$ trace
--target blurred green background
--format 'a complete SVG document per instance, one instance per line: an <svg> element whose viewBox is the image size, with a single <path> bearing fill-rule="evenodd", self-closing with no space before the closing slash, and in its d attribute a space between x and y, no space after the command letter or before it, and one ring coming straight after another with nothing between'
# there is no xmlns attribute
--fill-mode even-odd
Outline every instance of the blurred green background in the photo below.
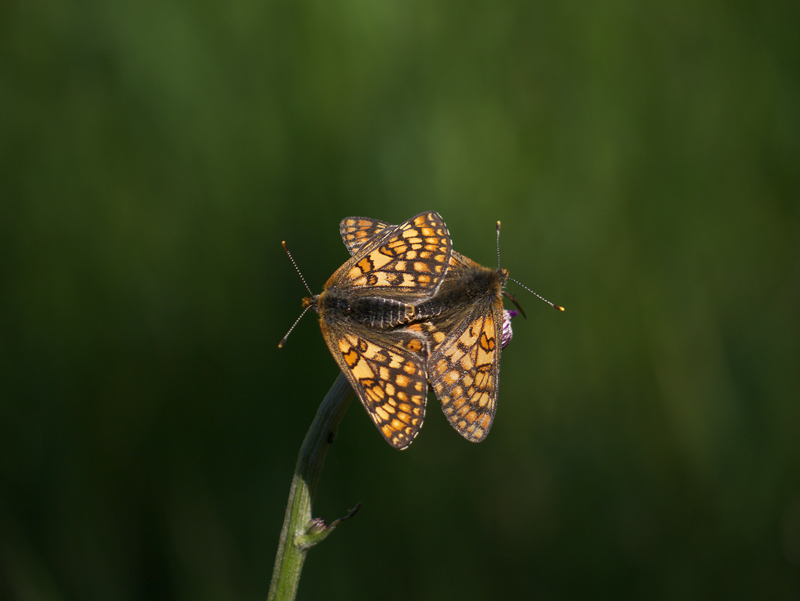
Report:
<svg viewBox="0 0 800 601"><path fill-rule="evenodd" d="M297 316L305 290L279 245L285 239L315 292L348 256L337 232L340 218L361 214L396 223L430 208L443 214L458 251L490 267L495 264L494 222L503 220L502 261L514 277L568 309L559 315L511 283L530 318L515 321L515 338L503 355L499 410L487 441L473 446L452 431L432 398L426 425L410 449L399 453L385 443L356 401L328 457L314 514L332 521L360 500L361 512L310 553L300 586L300 599L798 599L800 589L800 3L786 2L490 2L359 0L334 1L4 2L0 16L0 598L26 600L265 599L296 453L320 401L338 373L312 315L305 317L281 352L276 344Z"/></svg>

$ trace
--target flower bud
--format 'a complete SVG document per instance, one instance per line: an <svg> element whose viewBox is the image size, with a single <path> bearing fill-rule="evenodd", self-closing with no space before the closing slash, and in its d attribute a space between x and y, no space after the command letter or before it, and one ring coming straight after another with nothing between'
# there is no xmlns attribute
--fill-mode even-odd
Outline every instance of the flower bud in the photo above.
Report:
<svg viewBox="0 0 800 601"><path fill-rule="evenodd" d="M503 315L502 337L501 348L505 348L511 340L513 333L511 322L512 318L519 314L517 310L505 310L504 308Z"/></svg>

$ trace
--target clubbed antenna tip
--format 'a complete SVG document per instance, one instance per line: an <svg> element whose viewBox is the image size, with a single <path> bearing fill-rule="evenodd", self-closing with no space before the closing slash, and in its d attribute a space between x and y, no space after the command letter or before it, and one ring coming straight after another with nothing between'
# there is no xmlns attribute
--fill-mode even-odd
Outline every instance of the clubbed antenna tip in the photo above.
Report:
<svg viewBox="0 0 800 601"><path fill-rule="evenodd" d="M508 278L512 281L521 286L552 307L562 312L565 311L564 307L557 305L546 299L520 282L512 278ZM501 223L498 219L496 227L497 237L497 248L498 270L500 270L500 249L499 244ZM525 313L524 313L514 297L506 294L507 297L512 300L525 318Z"/></svg>
<svg viewBox="0 0 800 601"><path fill-rule="evenodd" d="M564 307L558 305L546 299L523 284L517 280L511 278L508 279L512 281L521 286L528 291L533 294L538 298L546 303L552 307L562 312L565 311Z"/></svg>

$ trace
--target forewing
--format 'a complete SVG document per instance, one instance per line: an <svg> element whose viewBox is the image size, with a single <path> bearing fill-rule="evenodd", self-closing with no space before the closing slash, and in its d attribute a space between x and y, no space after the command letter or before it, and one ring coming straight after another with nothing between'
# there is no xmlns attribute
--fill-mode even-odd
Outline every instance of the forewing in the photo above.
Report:
<svg viewBox="0 0 800 601"><path fill-rule="evenodd" d="M418 215L397 226L386 226L377 231L378 226L365 225L364 230L373 232L373 236L363 243L358 242L359 238L354 235L353 239L358 250L350 260L336 271L325 287L364 289L371 295L381 295L390 290L392 296L400 296L411 301L432 296L440 286L451 260L452 245L449 233L441 217L436 212L426 212Z"/></svg>
<svg viewBox="0 0 800 601"><path fill-rule="evenodd" d="M480 442L486 437L493 421L497 405L500 356L500 336L502 332L502 300L498 298L488 310L481 310L481 306L475 306L451 332L438 332L433 323L430 336L435 345L429 357L427 367L429 380L442 405L443 411L456 431L472 442Z"/></svg>
<svg viewBox="0 0 800 601"><path fill-rule="evenodd" d="M386 229L398 227L383 221L365 217L347 217L340 222L340 234L344 243L351 255L355 255L364 245ZM462 254L453 250L451 255L450 267L456 267L474 265L476 263Z"/></svg>
<svg viewBox="0 0 800 601"><path fill-rule="evenodd" d="M451 256L451 260L449 266L450 269L459 269L463 267L467 267L478 266L479 264L462 254L456 251L452 251Z"/></svg>
<svg viewBox="0 0 800 601"><path fill-rule="evenodd" d="M425 366L427 342L413 333L401 331L379 332L364 328L346 330L322 323L323 336L331 352L373 421L388 443L399 450L405 449L418 434L424 420L427 389Z"/></svg>
<svg viewBox="0 0 800 601"><path fill-rule="evenodd" d="M387 228L392 228L397 227L379 220L363 217L347 217L340 222L340 233L344 243L351 255L355 255L362 246L368 242L378 234Z"/></svg>

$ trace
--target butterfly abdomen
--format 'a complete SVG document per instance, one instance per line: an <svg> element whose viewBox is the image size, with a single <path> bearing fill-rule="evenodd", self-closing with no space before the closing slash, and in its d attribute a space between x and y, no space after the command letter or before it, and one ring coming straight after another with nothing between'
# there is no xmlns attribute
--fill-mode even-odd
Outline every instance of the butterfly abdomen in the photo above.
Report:
<svg viewBox="0 0 800 601"><path fill-rule="evenodd" d="M407 322L413 313L413 305L392 299L380 297L356 297L338 294L333 288L322 293L317 300L317 311L323 319L329 322L342 323L348 322L376 329L388 329Z"/></svg>

